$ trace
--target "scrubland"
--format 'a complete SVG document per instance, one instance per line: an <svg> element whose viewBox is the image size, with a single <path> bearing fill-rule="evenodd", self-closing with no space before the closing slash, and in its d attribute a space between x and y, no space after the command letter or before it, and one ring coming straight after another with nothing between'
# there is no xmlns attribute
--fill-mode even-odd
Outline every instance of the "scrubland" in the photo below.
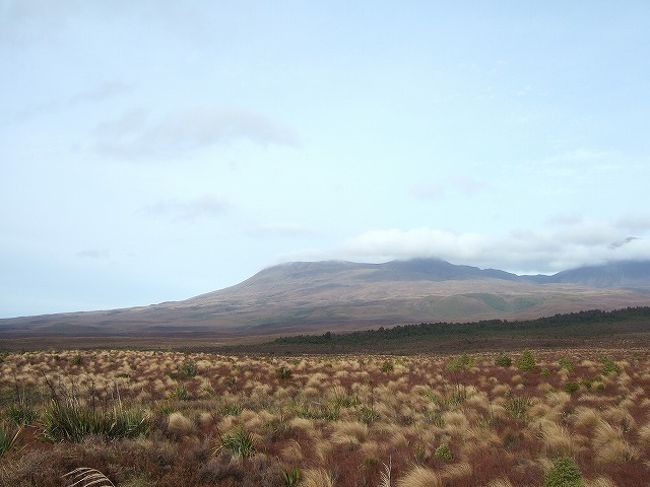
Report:
<svg viewBox="0 0 650 487"><path fill-rule="evenodd" d="M305 487L556 486L606 487L644 485L650 474L650 355L649 351L567 349L562 351L444 356L310 356L291 358L268 356L230 356L196 353L133 351L98 351L32 352L5 354L0 359L0 486L70 486L73 477L63 475L83 466L99 470L118 487L241 486L301 486Z"/></svg>

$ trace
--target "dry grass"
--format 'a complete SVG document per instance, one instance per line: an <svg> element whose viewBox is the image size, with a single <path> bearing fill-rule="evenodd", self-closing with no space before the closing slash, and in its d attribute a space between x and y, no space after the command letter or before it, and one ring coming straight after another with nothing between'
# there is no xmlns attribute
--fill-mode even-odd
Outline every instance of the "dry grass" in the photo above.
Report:
<svg viewBox="0 0 650 487"><path fill-rule="evenodd" d="M61 476L75 467L88 466L105 473L118 487L238 486L303 487L409 486L486 487L540 486L559 455L575 458L587 487L644 485L650 463L650 402L645 396L650 387L650 355L644 351L607 353L620 371L603 375L602 351L566 350L559 352L534 352L537 367L530 371L495 365L492 353L462 358L469 366L449 369L450 357L310 356L297 359L266 356L233 356L140 351L34 352L5 355L0 363L0 429L10 438L21 424L21 436L3 451L0 486L65 487L68 479ZM53 394L72 390L79 407L110 418L115 404L127 411L137 408L151 418L150 427L137 435L99 438L81 422L77 425L78 442L47 440L44 427ZM572 371L560 367L560 357L575 357ZM567 393L566 383L580 384Z"/></svg>
<svg viewBox="0 0 650 487"><path fill-rule="evenodd" d="M399 487L443 487L443 483L440 477L431 469L419 466L415 466L403 477L398 480L397 485Z"/></svg>

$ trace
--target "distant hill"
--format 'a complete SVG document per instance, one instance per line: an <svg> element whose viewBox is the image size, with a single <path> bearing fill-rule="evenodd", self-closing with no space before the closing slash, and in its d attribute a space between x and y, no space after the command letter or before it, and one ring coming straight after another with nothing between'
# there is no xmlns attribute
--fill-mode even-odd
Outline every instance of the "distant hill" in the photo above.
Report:
<svg viewBox="0 0 650 487"><path fill-rule="evenodd" d="M113 336L164 336L202 333L227 336L262 335L321 332L325 330L345 331L407 323L447 321L454 322L494 319L525 319L590 309L610 310L624 307L650 305L650 262L621 262L569 270L550 276L520 276L499 270L452 264L438 259L414 259L376 264L333 261L288 263L267 268L237 285L184 300L140 307L81 313L69 313L0 320L0 334L26 335Z"/></svg>
<svg viewBox="0 0 650 487"><path fill-rule="evenodd" d="M560 283L579 284L599 288L623 288L645 290L650 290L650 261L621 261L601 265L580 267L576 269L563 271L551 276L522 276L522 278L541 283Z"/></svg>

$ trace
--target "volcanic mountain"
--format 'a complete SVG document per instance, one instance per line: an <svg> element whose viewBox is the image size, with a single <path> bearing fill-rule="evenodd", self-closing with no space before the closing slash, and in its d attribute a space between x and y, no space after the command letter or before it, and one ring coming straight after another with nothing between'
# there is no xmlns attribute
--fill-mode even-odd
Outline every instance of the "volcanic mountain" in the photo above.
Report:
<svg viewBox="0 0 650 487"><path fill-rule="evenodd" d="M68 313L6 319L0 320L0 334L51 336L181 336L194 333L206 333L224 336L261 335L349 330L416 322L463 321L498 318L511 319L531 318L588 309L611 309L650 304L650 262L619 262L564 271L552 276L522 276L498 270L456 265L438 259L414 259L375 264L334 261L286 263L265 269L237 285L184 300L131 308L103 311Z"/></svg>

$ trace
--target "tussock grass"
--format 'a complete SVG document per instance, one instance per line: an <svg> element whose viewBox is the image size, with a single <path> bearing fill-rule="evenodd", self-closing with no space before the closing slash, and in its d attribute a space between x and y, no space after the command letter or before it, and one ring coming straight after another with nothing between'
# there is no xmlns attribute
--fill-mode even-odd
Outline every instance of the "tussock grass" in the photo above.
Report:
<svg viewBox="0 0 650 487"><path fill-rule="evenodd" d="M420 466L415 466L404 476L397 481L397 487L443 487L444 483L438 474L432 470L428 468Z"/></svg>
<svg viewBox="0 0 650 487"><path fill-rule="evenodd" d="M85 404L73 392L67 392L62 396L58 394L53 395L50 406L45 410L43 421L43 431L46 438L55 442L67 441L80 442L89 436L101 436L108 439L133 438L147 433L151 425L151 419L149 413L141 408L124 408L120 400L115 401L111 408L103 409Z"/></svg>
<svg viewBox="0 0 650 487"><path fill-rule="evenodd" d="M645 396L650 377L650 352L607 351L618 371L603 374L602 352L568 350L560 352L534 351L535 367L531 370L497 364L493 354L448 357L306 356L297 359L266 356L230 356L193 353L112 351L9 354L0 365L0 421L8 444L20 423L24 432L6 451L0 471L0 485L48 487L71 467L71 459L87 460L100 471L116 474L120 486L237 485L243 487L301 485L352 487L362 485L386 487L385 474L391 487L429 485L500 487L542 485L561 455L578 459L585 487L608 487L627 484L644 485L643 473L650 464L650 401ZM565 392L568 383L579 384L579 391ZM281 378L282 367L292 371L289 377ZM571 366L561 359L570 357Z"/></svg>

